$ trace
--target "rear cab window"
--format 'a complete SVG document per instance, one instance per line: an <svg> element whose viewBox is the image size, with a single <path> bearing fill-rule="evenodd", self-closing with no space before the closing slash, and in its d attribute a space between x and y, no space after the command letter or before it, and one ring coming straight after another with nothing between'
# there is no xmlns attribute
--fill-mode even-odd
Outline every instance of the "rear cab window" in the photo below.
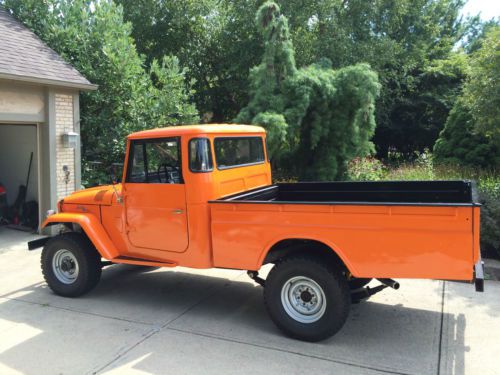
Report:
<svg viewBox="0 0 500 375"><path fill-rule="evenodd" d="M259 136L254 136L250 137L217 137L214 141L214 149L217 168L221 170L231 168L257 164L261 164L265 162L265 155L264 151L263 138Z"/></svg>

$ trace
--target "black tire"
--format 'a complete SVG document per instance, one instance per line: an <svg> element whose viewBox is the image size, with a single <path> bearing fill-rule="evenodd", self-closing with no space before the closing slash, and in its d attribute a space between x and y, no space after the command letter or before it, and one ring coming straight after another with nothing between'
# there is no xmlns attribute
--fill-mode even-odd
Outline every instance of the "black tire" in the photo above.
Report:
<svg viewBox="0 0 500 375"><path fill-rule="evenodd" d="M43 249L41 259L41 267L45 280L52 291L60 296L69 297L78 297L88 292L96 286L100 279L102 268L100 255L90 241L82 234L74 232L69 232L56 236L49 240ZM66 266L65 275L61 275L61 271L55 270L53 264L54 256L62 257L63 266L55 268L62 268ZM67 274L75 278L67 282L62 282ZM78 272L75 273L76 266ZM74 273L70 275L72 269ZM63 250L67 251L65 254ZM59 276L55 273L58 272Z"/></svg>
<svg viewBox="0 0 500 375"><path fill-rule="evenodd" d="M313 257L301 256L292 256L283 260L276 264L267 277L264 290L264 299L267 310L274 323L284 332L291 337L305 341L316 342L330 337L339 331L344 324L349 313L351 303L349 286L345 277L338 268ZM300 292L303 280L312 280L315 284L312 289L306 289L306 298L302 301L304 291L300 293L300 300L299 304L314 296L314 288L319 287L326 303L323 311L311 319L318 319L306 322L295 319L287 310L297 314L290 306L293 302L293 298L288 299L288 308L286 301L282 303L282 290L284 296L296 295L290 291L296 290ZM300 319L305 316L298 313ZM313 303L314 299L308 302Z"/></svg>
<svg viewBox="0 0 500 375"><path fill-rule="evenodd" d="M356 290L362 288L371 282L372 279L370 278L353 278L348 281L348 282L350 290Z"/></svg>

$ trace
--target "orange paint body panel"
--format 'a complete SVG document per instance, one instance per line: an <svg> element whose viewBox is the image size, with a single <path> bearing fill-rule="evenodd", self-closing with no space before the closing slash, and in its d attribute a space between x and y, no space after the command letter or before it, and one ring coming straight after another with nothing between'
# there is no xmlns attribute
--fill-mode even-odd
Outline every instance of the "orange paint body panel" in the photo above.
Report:
<svg viewBox="0 0 500 375"><path fill-rule="evenodd" d="M479 260L479 208L472 205L389 205L381 203L356 204L328 202L312 204L305 202L271 202L259 203L231 201L213 202L225 197L272 185L271 170L265 145L265 131L261 127L238 125L198 125L163 128L129 135L122 183L114 186L104 186L73 193L60 203L61 212L48 217L43 226L59 223L76 223L82 228L104 258L120 263L163 265L169 267L176 265L197 268L221 267L248 270L259 270L269 250L280 241L293 239L312 240L322 243L337 254L354 277L399 278L419 278L473 280L473 264ZM258 138L263 154L249 163L233 166L222 165L216 158L225 156L224 152L215 148L216 139ZM136 173L137 165L153 163L154 158L148 154L148 142L154 142L152 149L166 155L169 147L178 149L177 168L174 175L169 164L161 163L142 173ZM206 171L192 171L192 142L197 139L207 140L209 158L203 164ZM252 155L246 148L252 147L250 141L237 149ZM137 151L133 154L133 147L143 150L144 156Z"/></svg>
<svg viewBox="0 0 500 375"><path fill-rule="evenodd" d="M99 220L95 215L86 213L57 213L59 214L49 216L43 224L43 227L53 224L64 223L74 223L79 225L84 231L102 256L107 259L112 259L119 256L119 253L113 242L104 229Z"/></svg>
<svg viewBox="0 0 500 375"><path fill-rule="evenodd" d="M242 204L235 203L226 205L212 204L212 225L215 266L258 270L269 248L280 241L294 238L314 240L325 244L335 251L355 277L368 278L427 278L471 280L473 275L472 226L473 213L471 207L445 207L318 205L319 206Z"/></svg>

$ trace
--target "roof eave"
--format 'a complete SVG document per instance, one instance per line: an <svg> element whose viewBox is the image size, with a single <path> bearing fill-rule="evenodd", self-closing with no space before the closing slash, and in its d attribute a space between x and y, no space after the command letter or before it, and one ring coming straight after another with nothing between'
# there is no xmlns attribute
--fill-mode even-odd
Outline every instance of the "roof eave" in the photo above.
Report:
<svg viewBox="0 0 500 375"><path fill-rule="evenodd" d="M68 88L77 89L83 91L92 91L97 90L98 86L94 84L88 83L83 83L63 81L36 77L17 75L5 73L0 73L0 79L12 80L17 81L53 86Z"/></svg>

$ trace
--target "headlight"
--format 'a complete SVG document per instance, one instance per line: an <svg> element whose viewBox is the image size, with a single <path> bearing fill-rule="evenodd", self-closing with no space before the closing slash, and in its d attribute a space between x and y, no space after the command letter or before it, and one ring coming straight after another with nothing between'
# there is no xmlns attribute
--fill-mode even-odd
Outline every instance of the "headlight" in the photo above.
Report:
<svg viewBox="0 0 500 375"><path fill-rule="evenodd" d="M48 217L55 214L55 210L47 210L46 215L46 217Z"/></svg>

